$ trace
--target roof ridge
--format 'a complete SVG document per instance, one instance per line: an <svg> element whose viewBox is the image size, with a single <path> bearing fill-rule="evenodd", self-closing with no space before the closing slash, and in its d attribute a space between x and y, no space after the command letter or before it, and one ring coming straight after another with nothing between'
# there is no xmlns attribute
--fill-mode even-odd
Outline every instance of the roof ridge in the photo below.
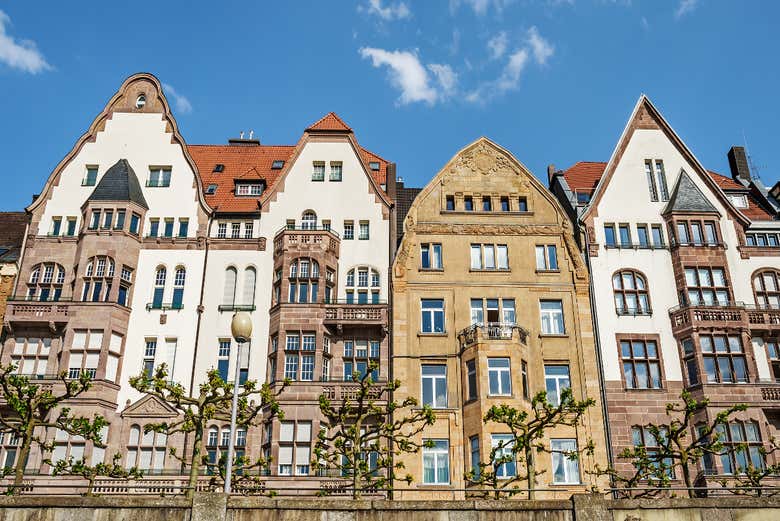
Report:
<svg viewBox="0 0 780 521"><path fill-rule="evenodd" d="M313 124L306 128L307 131L315 130L316 131L341 131L352 132L352 130L336 113L331 111L326 114ZM329 121L329 118L335 120L335 122Z"/></svg>

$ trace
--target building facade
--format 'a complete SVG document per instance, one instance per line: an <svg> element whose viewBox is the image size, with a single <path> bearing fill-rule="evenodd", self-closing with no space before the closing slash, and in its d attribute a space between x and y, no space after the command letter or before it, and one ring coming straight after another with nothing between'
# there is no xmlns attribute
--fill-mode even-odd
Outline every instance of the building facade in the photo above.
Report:
<svg viewBox="0 0 780 521"><path fill-rule="evenodd" d="M27 225L27 215L23 212L0 212L0 335L2 335L7 298L13 297L17 273Z"/></svg>
<svg viewBox="0 0 780 521"><path fill-rule="evenodd" d="M750 176L744 149L733 147L728 154L733 176L727 177L705 169L649 100L641 96L608 163L581 162L562 172L549 169L550 186L580 231L579 238L587 254L592 280L594 311L606 399L608 427L614 463L621 470L631 473L631 465L614 457L625 447L654 444L645 427L649 422L666 423L665 404L678 401L683 389L699 400L709 399L709 406L698 414L696 423L711 421L716 413L735 403L747 403L748 410L737 415L724 436L726 444L748 443L754 465L763 464L757 448L778 434L780 401L777 367L780 314L779 306L780 246L777 194ZM735 453L701 463L696 483L704 484L714 476L729 476L744 464Z"/></svg>
<svg viewBox="0 0 780 521"><path fill-rule="evenodd" d="M532 396L545 388L554 403L564 387L572 387L576 399L594 398L597 402L578 428L558 427L549 433L548 447L555 452L538 457L540 497L555 497L558 489L563 496L596 484L587 472L597 462L606 463L606 446L599 394L599 381L590 312L587 268L572 235L570 222L559 204L528 170L507 151L483 137L458 152L416 197L406 216L402 240L393 265L393 377L401 381L396 400L411 396L436 411L436 423L424 431L419 441L430 441L418 454L397 455L416 481L411 488L396 494L402 498L463 498L472 485L463 478L469 470L489 461L491 449L506 440L508 433L496 424L482 422L491 405L506 404L519 409L529 408ZM563 458L563 452L583 447L592 438L597 452L576 462ZM508 479L518 470L511 464L500 470Z"/></svg>
<svg viewBox="0 0 780 521"><path fill-rule="evenodd" d="M125 466L137 466L149 474L181 474L181 467L168 451L185 445L182 436L143 435L143 426L176 415L167 405L131 389L128 379L166 363L171 377L190 391L203 382L209 369L217 369L226 381L250 379L265 382L293 381L281 398L287 420L236 433L238 448L252 458L265 454L273 458L272 478L278 476L282 485L310 474L309 457L318 427L317 398L321 392L340 394L354 371L366 371L370 360L378 362L380 379L388 375L388 330L389 266L392 250L392 202L385 189L395 166L359 145L352 130L332 112L307 128L294 146L266 146L256 139L231 139L227 145L188 145L183 139L158 80L149 73L130 76L50 176L37 199L26 209L30 221L13 297L9 300L0 362L16 364L20 373L48 381L64 370L72 379L85 372L95 380L93 388L70 405L76 413L104 415L111 424L104 434L106 450L51 430L40 435L57 442L53 454L32 453L27 469L49 474L43 458L83 457L94 463L120 453ZM240 309L251 313L254 334L241 350L229 333L232 314ZM215 460L230 440L227 427L216 423L208 427L204 450ZM15 441L6 438L0 452L5 464L13 464Z"/></svg>

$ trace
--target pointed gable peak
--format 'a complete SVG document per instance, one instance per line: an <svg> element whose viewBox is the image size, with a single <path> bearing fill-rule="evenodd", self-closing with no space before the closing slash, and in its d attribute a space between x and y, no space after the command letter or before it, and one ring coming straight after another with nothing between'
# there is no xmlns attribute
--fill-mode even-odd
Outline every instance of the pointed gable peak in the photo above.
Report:
<svg viewBox="0 0 780 521"><path fill-rule="evenodd" d="M683 169L672 191L669 201L664 209L663 214L673 213L677 212L682 213L719 213L713 205L685 171Z"/></svg>
<svg viewBox="0 0 780 521"><path fill-rule="evenodd" d="M149 209L136 174L126 159L121 159L116 163L110 167L102 177L90 196L87 201L128 201L137 203L144 208Z"/></svg>
<svg viewBox="0 0 780 521"><path fill-rule="evenodd" d="M308 127L305 131L312 132L346 132L351 133L352 129L336 114L334 112L330 112Z"/></svg>

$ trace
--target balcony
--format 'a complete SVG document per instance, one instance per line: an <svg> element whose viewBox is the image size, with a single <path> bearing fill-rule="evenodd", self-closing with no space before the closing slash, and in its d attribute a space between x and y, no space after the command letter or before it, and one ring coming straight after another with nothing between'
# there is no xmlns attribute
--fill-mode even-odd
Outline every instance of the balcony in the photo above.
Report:
<svg viewBox="0 0 780 521"><path fill-rule="evenodd" d="M5 321L10 323L43 324L56 323L67 323L69 319L69 305L73 300L70 298L59 298L55 301L38 301L12 296L7 301L7 306L5 316Z"/></svg>
<svg viewBox="0 0 780 521"><path fill-rule="evenodd" d="M774 387L762 387L761 390L762 399L766 401L780 401L780 386L776 386Z"/></svg>
<svg viewBox="0 0 780 521"><path fill-rule="evenodd" d="M165 311L172 310L183 310L183 303L179 302L162 303L158 302L153 302L146 305L146 311L157 310Z"/></svg>
<svg viewBox="0 0 780 521"><path fill-rule="evenodd" d="M493 341L500 340L512 342L513 341L526 345L527 343L529 332L525 329L513 323L492 322L473 324L458 333L458 337L462 348L464 348L487 341Z"/></svg>
<svg viewBox="0 0 780 521"><path fill-rule="evenodd" d="M325 303L324 308L324 323L338 326L340 328L344 326L372 326L370 325L382 326L387 324L387 304L384 302L362 303L340 302Z"/></svg>
<svg viewBox="0 0 780 521"><path fill-rule="evenodd" d="M343 382L339 384L327 385L323 385L322 390L322 394L331 401L341 401L345 400L354 401L358 399L360 391L360 384L356 382ZM377 400L382 398L384 388L386 387L387 379L380 379L368 392L370 399Z"/></svg>
<svg viewBox="0 0 780 521"><path fill-rule="evenodd" d="M745 304L741 302L729 302L724 304L710 305L703 304L680 306L676 306L668 310L674 332L689 327L747 327L747 317Z"/></svg>
<svg viewBox="0 0 780 521"><path fill-rule="evenodd" d="M780 330L780 309L772 308L755 308L751 306L747 311L748 320L751 330L763 330L779 332Z"/></svg>
<svg viewBox="0 0 780 521"><path fill-rule="evenodd" d="M330 252L338 256L340 240L339 234L335 231L330 229L316 226L300 227L287 226L283 228L276 233L274 237L274 256L279 256L284 250L305 251L318 250Z"/></svg>

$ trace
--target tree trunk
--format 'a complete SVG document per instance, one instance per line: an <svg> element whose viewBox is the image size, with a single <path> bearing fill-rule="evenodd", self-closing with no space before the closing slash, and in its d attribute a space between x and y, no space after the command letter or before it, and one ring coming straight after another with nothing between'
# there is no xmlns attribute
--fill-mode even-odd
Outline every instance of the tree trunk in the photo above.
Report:
<svg viewBox="0 0 780 521"><path fill-rule="evenodd" d="M691 481L690 470L687 463L687 458L683 457L680 462L682 469L683 477L687 491L688 496L689 498L694 497L692 489L692 485Z"/></svg>
<svg viewBox="0 0 780 521"><path fill-rule="evenodd" d="M533 501L535 494L535 464L533 451L529 448L526 448L525 453L527 472L527 483L528 499Z"/></svg>
<svg viewBox="0 0 780 521"><path fill-rule="evenodd" d="M186 492L186 497L191 498L193 497L198 481L200 466L200 455L202 442L203 428L199 425L195 429L194 434L193 447L190 462L190 468L188 484L188 488Z"/></svg>
<svg viewBox="0 0 780 521"><path fill-rule="evenodd" d="M15 467L14 482L10 492L15 495L21 492L21 486L23 485L24 473L31 447L34 429L34 423L29 421L28 426L23 435L22 445L19 453L17 462Z"/></svg>

